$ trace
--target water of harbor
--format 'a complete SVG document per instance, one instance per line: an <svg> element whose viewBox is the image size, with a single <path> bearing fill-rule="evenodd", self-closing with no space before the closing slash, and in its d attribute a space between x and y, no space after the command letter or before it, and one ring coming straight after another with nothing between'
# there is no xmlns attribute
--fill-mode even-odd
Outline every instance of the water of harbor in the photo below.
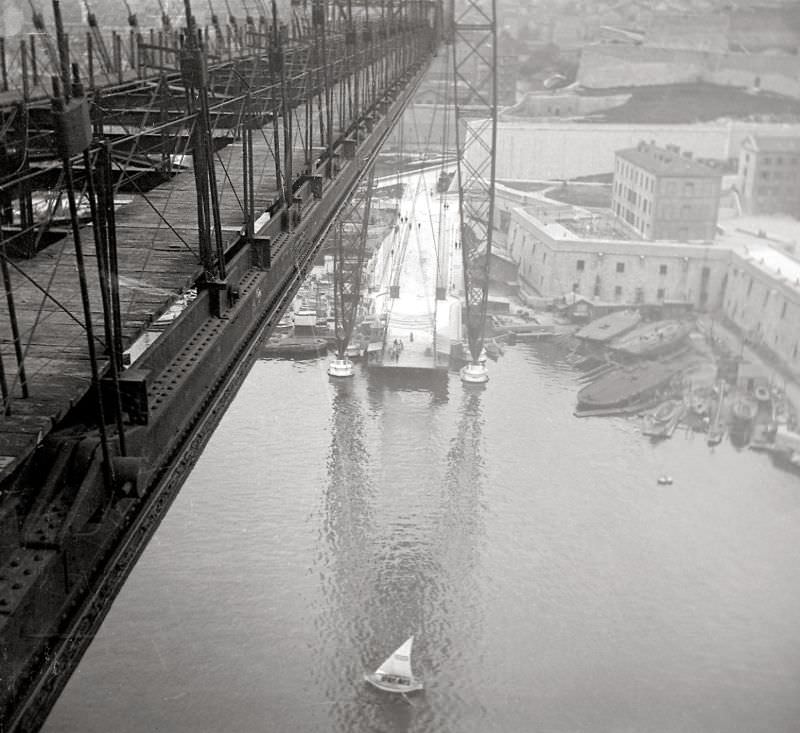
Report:
<svg viewBox="0 0 800 733"><path fill-rule="evenodd" d="M626 418L573 418L579 376L557 346L543 342L512 347L490 368L491 380L485 391L467 391L452 373L447 384L431 389L425 381L385 384L359 371L352 381L333 382L325 372L327 361L258 361L146 551L44 727L46 731L321 732L451 732L796 732L800 715L800 477L781 471L764 455L723 444L711 450L700 435L679 433L654 445ZM416 634L413 664L428 688L407 701L371 690L362 678L410 634ZM672 475L672 486L656 484L662 474Z"/></svg>

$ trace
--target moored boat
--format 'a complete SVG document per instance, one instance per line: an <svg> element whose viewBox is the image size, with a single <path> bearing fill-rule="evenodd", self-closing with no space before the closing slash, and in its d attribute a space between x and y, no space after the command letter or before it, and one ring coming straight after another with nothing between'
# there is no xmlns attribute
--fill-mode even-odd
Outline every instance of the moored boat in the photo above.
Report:
<svg viewBox="0 0 800 733"><path fill-rule="evenodd" d="M681 364L664 364L657 362L643 362L645 363L619 367L605 374L578 392L578 411L588 411L627 406L636 403L648 401L652 405L652 400L657 399L657 394L683 369Z"/></svg>
<svg viewBox="0 0 800 733"><path fill-rule="evenodd" d="M262 346L261 355L265 357L294 358L309 358L318 356L327 353L328 345L325 339L319 337L293 336L273 336Z"/></svg>
<svg viewBox="0 0 800 733"><path fill-rule="evenodd" d="M678 422L684 413L685 407L682 400L668 400L658 406L655 410L644 417L642 430L643 434L652 437L671 437L676 427Z"/></svg>

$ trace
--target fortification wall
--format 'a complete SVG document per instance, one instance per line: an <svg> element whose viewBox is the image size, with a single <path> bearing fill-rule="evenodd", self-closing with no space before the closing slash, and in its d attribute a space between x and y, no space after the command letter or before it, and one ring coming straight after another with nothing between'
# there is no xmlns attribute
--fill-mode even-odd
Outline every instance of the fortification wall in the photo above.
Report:
<svg viewBox="0 0 800 733"><path fill-rule="evenodd" d="M631 46L584 47L577 75L577 83L589 88L606 88L678 83L710 82L743 87L752 87L800 98L800 55L783 55L703 52L699 51Z"/></svg>

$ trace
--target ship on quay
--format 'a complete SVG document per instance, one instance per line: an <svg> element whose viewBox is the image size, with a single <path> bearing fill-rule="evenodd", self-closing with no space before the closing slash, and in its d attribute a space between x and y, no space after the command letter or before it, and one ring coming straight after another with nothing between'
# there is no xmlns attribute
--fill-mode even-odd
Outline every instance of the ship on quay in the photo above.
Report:
<svg viewBox="0 0 800 733"><path fill-rule="evenodd" d="M627 357L640 358L656 358L680 350L693 327L690 321L661 320L643 324L615 338L609 342L608 347L617 354Z"/></svg>
<svg viewBox="0 0 800 733"><path fill-rule="evenodd" d="M575 334L576 338L592 344L604 345L630 331L640 324L642 317L639 311L627 309L613 312L594 320L580 328Z"/></svg>

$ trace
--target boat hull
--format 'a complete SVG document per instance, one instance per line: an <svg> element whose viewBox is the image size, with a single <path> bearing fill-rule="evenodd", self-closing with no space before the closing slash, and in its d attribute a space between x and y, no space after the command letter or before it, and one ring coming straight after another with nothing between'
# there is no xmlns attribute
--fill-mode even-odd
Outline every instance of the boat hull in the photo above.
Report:
<svg viewBox="0 0 800 733"><path fill-rule="evenodd" d="M386 682L382 675L372 674L364 674L364 680L371 685L380 690L391 693L408 693L420 691L424 688L423 682L416 678L411 678L407 684L400 684L392 682Z"/></svg>

